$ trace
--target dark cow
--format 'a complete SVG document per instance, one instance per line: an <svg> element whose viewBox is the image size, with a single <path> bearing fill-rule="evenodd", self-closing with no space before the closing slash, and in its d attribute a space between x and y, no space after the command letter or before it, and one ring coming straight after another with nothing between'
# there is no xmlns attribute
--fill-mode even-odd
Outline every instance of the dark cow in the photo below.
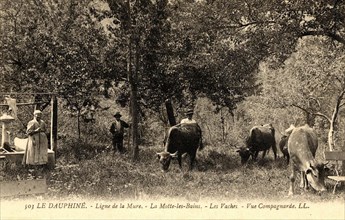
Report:
<svg viewBox="0 0 345 220"><path fill-rule="evenodd" d="M252 156L252 159L256 161L259 151L264 151L263 154L262 158L264 158L266 154L267 151L272 147L274 154L275 160L277 157L277 151L275 137L275 130L271 124L267 124L265 125L259 126L255 126L251 129L248 137L246 140L246 148L241 148L237 150L241 158L241 163L243 164L247 162L250 156Z"/></svg>
<svg viewBox="0 0 345 220"><path fill-rule="evenodd" d="M288 152L288 143L287 145L289 137L292 131L295 127L294 125L289 125L291 126L287 129L285 131L280 140L279 145L280 150L283 154L283 157L286 158L287 158L287 164L289 164L290 158L290 156Z"/></svg>
<svg viewBox="0 0 345 220"><path fill-rule="evenodd" d="M283 157L287 159L287 164L289 164L290 157L288 151L287 143L288 141L289 135L285 135L284 133L281 138L279 144L280 151L282 152L283 156Z"/></svg>
<svg viewBox="0 0 345 220"><path fill-rule="evenodd" d="M304 126L293 128L289 137L288 142L288 150L291 160L290 166L291 170L289 193L289 195L294 195L294 183L296 174L296 170L301 171L301 187L308 188L308 182L316 191L326 191L324 180L325 174L325 165L321 162L316 162L315 157L316 151L318 147L318 140L316 134L312 128L305 124Z"/></svg>
<svg viewBox="0 0 345 220"><path fill-rule="evenodd" d="M182 155L186 153L190 156L190 170L192 169L195 160L197 149L202 149L202 133L201 129L197 123L190 124L181 124L177 126L174 126L170 128L166 137L165 146L165 151L157 154L159 160L162 165L163 171L167 171L169 167L172 158L177 158L179 163L180 168L182 169Z"/></svg>

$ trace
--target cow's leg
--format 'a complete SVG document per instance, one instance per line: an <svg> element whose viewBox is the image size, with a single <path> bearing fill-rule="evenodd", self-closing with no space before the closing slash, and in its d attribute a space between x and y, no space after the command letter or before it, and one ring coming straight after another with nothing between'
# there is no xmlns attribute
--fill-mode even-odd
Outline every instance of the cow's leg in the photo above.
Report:
<svg viewBox="0 0 345 220"><path fill-rule="evenodd" d="M177 157L179 165L179 166L182 171L182 154L178 153L178 159Z"/></svg>
<svg viewBox="0 0 345 220"><path fill-rule="evenodd" d="M252 158L255 162L258 156L259 152L260 151L255 151L254 154L253 156L252 154Z"/></svg>
<svg viewBox="0 0 345 220"><path fill-rule="evenodd" d="M271 146L273 147L272 148L274 155L275 161L277 158L277 149L275 144Z"/></svg>
<svg viewBox="0 0 345 220"><path fill-rule="evenodd" d="M301 171L301 177L300 188L302 188L306 190L309 188L308 185L308 183L305 172L303 171Z"/></svg>
<svg viewBox="0 0 345 220"><path fill-rule="evenodd" d="M290 196L294 195L294 186L296 173L295 175L295 169L293 165L291 163L290 167L291 171L290 180L289 192L288 195Z"/></svg>
<svg viewBox="0 0 345 220"><path fill-rule="evenodd" d="M195 153L191 153L189 154L190 156L190 170L194 169L193 168L193 166L195 161L196 155L196 151Z"/></svg>
<svg viewBox="0 0 345 220"><path fill-rule="evenodd" d="M300 173L300 188L304 188L305 180L305 174L302 170Z"/></svg>
<svg viewBox="0 0 345 220"><path fill-rule="evenodd" d="M285 159L286 157L287 162L287 166L289 163L290 157L288 152L287 149L283 149L282 154L283 152L283 158Z"/></svg>
<svg viewBox="0 0 345 220"><path fill-rule="evenodd" d="M305 177L304 180L304 189L307 190L309 189L309 185L308 180L306 174L303 176Z"/></svg>
<svg viewBox="0 0 345 220"><path fill-rule="evenodd" d="M262 156L262 158L263 160L266 154L267 150L264 150Z"/></svg>
<svg viewBox="0 0 345 220"><path fill-rule="evenodd" d="M116 147L117 143L115 138L112 139L113 151L113 155L114 155L117 149L117 145Z"/></svg>

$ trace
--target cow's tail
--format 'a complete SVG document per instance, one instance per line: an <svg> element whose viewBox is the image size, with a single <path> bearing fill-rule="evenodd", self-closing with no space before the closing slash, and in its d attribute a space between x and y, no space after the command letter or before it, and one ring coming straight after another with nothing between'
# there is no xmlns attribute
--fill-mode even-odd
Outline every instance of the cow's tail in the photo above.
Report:
<svg viewBox="0 0 345 220"><path fill-rule="evenodd" d="M272 126L271 131L272 135L274 144L275 147L276 145L275 132L275 128L273 127Z"/></svg>
<svg viewBox="0 0 345 220"><path fill-rule="evenodd" d="M245 140L246 146L247 148L251 148L252 146L252 140L256 138L254 130L256 128L252 128L252 130L251 128L248 136L247 136Z"/></svg>
<svg viewBox="0 0 345 220"><path fill-rule="evenodd" d="M197 124L196 124L200 135L199 139L200 137L199 141L199 145L198 149L201 150L204 148L203 140L202 135L202 131L199 125Z"/></svg>
<svg viewBox="0 0 345 220"><path fill-rule="evenodd" d="M199 150L200 150L204 149L204 145L202 139L202 134L201 134L199 142Z"/></svg>
<svg viewBox="0 0 345 220"><path fill-rule="evenodd" d="M277 143L275 137L275 129L270 123L270 127L272 138L272 140L273 142L271 147L273 151L275 159L277 158ZM268 151L268 153L270 149L269 147Z"/></svg>

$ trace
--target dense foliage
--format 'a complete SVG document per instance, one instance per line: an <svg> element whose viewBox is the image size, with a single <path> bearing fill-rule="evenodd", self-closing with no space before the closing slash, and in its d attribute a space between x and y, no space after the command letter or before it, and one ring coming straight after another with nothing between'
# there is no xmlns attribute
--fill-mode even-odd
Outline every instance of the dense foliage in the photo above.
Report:
<svg viewBox="0 0 345 220"><path fill-rule="evenodd" d="M115 101L126 111L128 106L138 105L127 119L133 122L134 135L153 118L165 119L162 105L167 98L172 99L179 118L185 109L191 107L196 110L196 115L205 130L213 131L212 126L221 127L221 139L217 134L215 139L225 141L227 134L243 134L252 124L274 122L282 130L290 123L301 124L319 116L326 120L320 128L323 135L329 128L329 140L335 139L333 133L340 133L339 140L342 144L342 130L344 102L344 39L345 5L344 1L308 1L262 0L258 1L224 0L200 0L196 1L168 0L159 1L145 0L83 0L13 1L5 0L0 3L1 32L0 50L1 92L34 92L47 91L57 93L64 105L62 111L75 113L79 119L86 108L93 106L102 115L109 106L99 105L103 99L110 99L113 106ZM210 115L202 112L205 108L211 109ZM202 117L215 117L211 123ZM82 129L78 120L79 139ZM143 140L150 138L139 135ZM199 103L204 98L209 101ZM330 148L335 144L329 141ZM302 114L307 114L307 119Z"/></svg>

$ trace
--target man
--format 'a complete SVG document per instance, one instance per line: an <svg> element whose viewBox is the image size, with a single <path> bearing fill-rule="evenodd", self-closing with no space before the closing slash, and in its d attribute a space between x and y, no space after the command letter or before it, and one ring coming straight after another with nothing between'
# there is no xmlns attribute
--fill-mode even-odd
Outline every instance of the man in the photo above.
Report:
<svg viewBox="0 0 345 220"><path fill-rule="evenodd" d="M176 124L175 127L179 127L183 124L192 124L197 123L193 118L193 109L189 109L188 111L187 109L186 116L188 117L183 119L179 122L181 123Z"/></svg>
<svg viewBox="0 0 345 220"><path fill-rule="evenodd" d="M110 131L112 134L112 140L114 151L115 153L116 149L121 153L124 153L125 151L123 147L124 129L124 128L128 128L129 126L126 122L120 119L122 115L121 116L120 112L116 112L114 116L116 120L111 124Z"/></svg>
<svg viewBox="0 0 345 220"><path fill-rule="evenodd" d="M190 109L186 112L187 118L182 119L180 123L181 124L186 124L184 123L188 124L195 123L197 122L192 118L193 116L193 111L194 110Z"/></svg>
<svg viewBox="0 0 345 220"><path fill-rule="evenodd" d="M184 130L189 130L191 126L192 127L196 125L199 129L201 133L201 129L197 122L193 119L193 113L194 115L193 109L188 109L186 113L187 118L182 119L180 123L176 125L175 126L175 127L182 128ZM200 138L199 147L199 149L203 149L204 146L203 145L202 138Z"/></svg>

